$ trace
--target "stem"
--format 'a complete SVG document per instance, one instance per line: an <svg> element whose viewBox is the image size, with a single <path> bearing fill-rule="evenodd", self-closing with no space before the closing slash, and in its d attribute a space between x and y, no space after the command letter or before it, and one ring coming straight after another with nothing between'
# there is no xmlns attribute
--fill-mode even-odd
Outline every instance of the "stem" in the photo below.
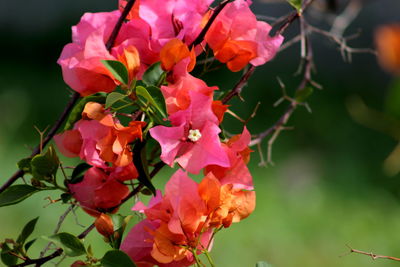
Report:
<svg viewBox="0 0 400 267"><path fill-rule="evenodd" d="M252 75L254 72L256 67L254 66L252 66L248 68L248 69L242 76L238 82L230 92L222 99L222 103L225 104L231 100L234 96L239 96L242 90L247 83L249 79Z"/></svg>
<svg viewBox="0 0 400 267"><path fill-rule="evenodd" d="M212 15L205 26L197 37L189 46L189 47L198 45L199 44L202 42L207 32L218 15L223 9L230 1L231 0L224 0L216 7Z"/></svg>
<svg viewBox="0 0 400 267"><path fill-rule="evenodd" d="M209 253L208 254L208 250L204 249L206 250L203 251L207 258L211 266L212 267L216 267Z"/></svg>
<svg viewBox="0 0 400 267"><path fill-rule="evenodd" d="M355 253L370 256L373 260L380 259L387 259L395 261L400 261L400 258L395 257L391 256L381 255L375 254L371 252L367 252L351 248L349 245L345 245L350 248L350 253Z"/></svg>
<svg viewBox="0 0 400 267"><path fill-rule="evenodd" d="M195 259L196 265L197 266L201 267L203 265L197 254L197 250L195 249L194 248L191 252Z"/></svg>
<svg viewBox="0 0 400 267"><path fill-rule="evenodd" d="M106 44L106 48L110 51L113 46L116 39L124 21L131 10L135 2L135 0L130 0L126 5L117 23L114 28Z"/></svg>
<svg viewBox="0 0 400 267"><path fill-rule="evenodd" d="M53 234L57 234L60 229L62 224L67 216L72 210L74 207L74 205L70 205L67 210L60 216L59 220L55 229L53 232ZM40 257L43 257L50 247L53 242L49 242L46 246L40 253Z"/></svg>
<svg viewBox="0 0 400 267"><path fill-rule="evenodd" d="M63 249L59 248L53 253L48 256L36 259L29 259L27 260L23 263L16 265L10 266L13 267L21 267L36 264L36 266L40 266L45 263L61 255L62 255Z"/></svg>

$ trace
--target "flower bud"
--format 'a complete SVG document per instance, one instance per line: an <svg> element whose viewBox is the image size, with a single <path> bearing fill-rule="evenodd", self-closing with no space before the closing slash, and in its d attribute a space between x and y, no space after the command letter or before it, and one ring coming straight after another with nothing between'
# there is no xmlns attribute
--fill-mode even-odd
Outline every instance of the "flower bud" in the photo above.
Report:
<svg viewBox="0 0 400 267"><path fill-rule="evenodd" d="M84 262L80 260L78 260L74 262L71 266L72 267L81 267L86 266L88 265Z"/></svg>
<svg viewBox="0 0 400 267"><path fill-rule="evenodd" d="M98 232L104 236L107 237L114 234L114 226L111 217L106 214L102 213L96 220L95 222L95 226Z"/></svg>

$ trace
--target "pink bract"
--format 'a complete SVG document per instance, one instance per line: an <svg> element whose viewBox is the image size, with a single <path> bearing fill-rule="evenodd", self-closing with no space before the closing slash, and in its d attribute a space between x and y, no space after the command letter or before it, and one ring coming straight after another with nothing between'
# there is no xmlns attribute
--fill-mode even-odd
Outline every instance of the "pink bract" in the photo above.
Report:
<svg viewBox="0 0 400 267"><path fill-rule="evenodd" d="M73 39L73 43L67 44L64 48L57 62L62 68L64 81L74 90L85 96L98 92L111 92L116 86L112 76L101 62L101 60L116 60L106 49L105 43L120 15L119 10L114 12L92 13L86 13L82 16L81 20L77 25L72 27Z"/></svg>
<svg viewBox="0 0 400 267"><path fill-rule="evenodd" d="M141 0L138 9L138 14L140 18L148 23L151 27L152 37L152 49L157 52L170 40L174 38L177 38L183 41L187 44L193 42L201 30L201 24L203 17L208 10L209 6L213 1L211 0L195 0L191 1L181 0L165 0L162 4L157 0ZM136 13L137 9L131 12ZM137 16L134 13L132 17Z"/></svg>
<svg viewBox="0 0 400 267"><path fill-rule="evenodd" d="M231 166L227 168L215 165L210 165L205 168L205 173L212 172L215 177L219 179L221 185L232 184L234 189L241 189L252 190L254 189L252 177L246 165L249 160L249 153L252 151L247 147L251 140L251 136L246 127L244 127L242 134L239 135L232 138L226 143L222 144L229 158Z"/></svg>
<svg viewBox="0 0 400 267"><path fill-rule="evenodd" d="M184 110L180 110L169 117L173 127L159 126L150 129L150 135L160 143L162 150L161 159L168 165L173 166L175 161L181 166L189 172L197 174L204 167L211 164L226 167L230 166L228 157L222 147L218 135L221 131L218 126L219 122L212 110L212 99L209 97L194 91L189 91L189 95L191 100L190 106ZM191 140L189 135L191 130L198 131L202 137L195 141Z"/></svg>
<svg viewBox="0 0 400 267"><path fill-rule="evenodd" d="M194 91L205 95L211 98L214 90L218 90L217 86L210 87L202 80L195 77L188 73L187 68L191 58L186 58L177 64L173 69L172 74L170 78L170 83L166 86L162 86L161 90L165 99L168 114L172 114L180 110L183 110L188 108L190 104L190 99L189 92Z"/></svg>

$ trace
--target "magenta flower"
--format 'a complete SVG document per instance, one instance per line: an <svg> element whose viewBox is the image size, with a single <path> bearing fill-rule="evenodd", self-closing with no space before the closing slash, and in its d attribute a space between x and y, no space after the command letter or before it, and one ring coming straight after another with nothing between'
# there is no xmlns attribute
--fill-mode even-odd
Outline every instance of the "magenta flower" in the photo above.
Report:
<svg viewBox="0 0 400 267"><path fill-rule="evenodd" d="M101 62L101 60L115 60L106 49L105 43L120 15L118 10L113 12L95 13L85 13L78 24L72 27L72 36L73 42L65 46L57 62L62 68L64 81L74 90L85 96L101 91L106 92L111 92L117 86L109 72Z"/></svg>
<svg viewBox="0 0 400 267"><path fill-rule="evenodd" d="M202 29L201 25L204 15L207 13L209 6L214 0L194 0L190 1L182 0L167 0L162 2L155 0L141 0L137 10L133 7L130 18L139 18L147 22L151 26L152 38L152 49L159 52L164 45L173 38L177 38L188 44L193 42ZM120 5L121 9L125 5L124 0L120 0Z"/></svg>
<svg viewBox="0 0 400 267"><path fill-rule="evenodd" d="M161 159L167 164L171 166L176 162L190 173L197 174L203 168L208 165L216 165L224 167L230 167L229 160L224 150L221 145L218 134L222 131L218 126L219 122L212 110L212 98L194 91L189 91L191 102L187 109L178 111L169 117L173 127L157 126L150 130L151 136L160 143L162 150Z"/></svg>

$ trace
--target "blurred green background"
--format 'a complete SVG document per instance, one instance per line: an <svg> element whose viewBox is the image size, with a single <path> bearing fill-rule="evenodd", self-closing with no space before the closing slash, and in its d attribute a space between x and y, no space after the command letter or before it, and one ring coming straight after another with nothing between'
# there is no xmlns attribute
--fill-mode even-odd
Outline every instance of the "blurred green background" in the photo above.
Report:
<svg viewBox="0 0 400 267"><path fill-rule="evenodd" d="M400 174L390 175L383 170L383 163L399 142L386 133L385 124L396 127L387 116L400 120L400 98L395 97L400 89L399 82L379 68L373 55L354 55L352 64L343 62L336 45L319 35L312 35L316 72L313 79L324 86L324 90L316 90L310 99L311 115L305 108L299 108L288 123L296 129L282 132L273 147L273 159L276 166L258 167L259 159L257 152L253 153L250 168L253 174L257 195L257 209L249 218L217 235L212 253L218 266L253 267L257 261L264 260L278 266L394 266L399 264L386 260L374 261L367 256L353 254L340 257L349 251L345 244L365 251L400 257L400 237L396 234L400 229ZM30 154L30 150L40 139L33 126L44 129L56 120L68 99L69 93L56 62L63 46L70 41L70 27L78 22L84 12L110 11L116 7L116 1L103 0L67 1L27 1L0 1L0 48L2 52L0 70L0 181L3 182L16 171L16 161ZM274 109L273 103L282 96L276 77L280 76L291 94L300 78L295 73L299 63L299 46L295 45L277 56L273 61L258 69L243 92L244 104L237 100L232 102L232 109L243 118L250 115L257 102L262 104L255 119L248 126L253 134L269 127L282 113L287 102ZM34 234L38 239L30 253L35 258L47 242L39 236L50 235L65 207L58 203L46 207L48 193L40 193L17 205L0 209L0 239L16 238L25 223L36 216L40 216L39 225ZM361 29L360 36L350 43L356 47L373 47L373 31L380 25L399 20L400 2L396 0L362 1L363 9L345 33L352 34ZM240 75L221 70L206 78L209 85L217 85L222 89L230 89ZM291 9L281 3L263 3L255 1L253 10L258 14L280 17ZM75 216L69 216L61 230L79 234L93 219L79 211ZM85 244L93 244L96 257L101 257L107 247L99 236L93 232L85 239ZM383 124L381 133L359 124L350 116L349 109L359 111L366 117L366 124ZM329 18L336 14L332 12L327 15L311 17L309 22L329 30ZM354 100L357 95L372 109L384 113L374 118ZM239 132L240 123L227 115L224 125L233 132ZM167 170L155 180L161 188L173 170ZM288 38L295 35L298 27L296 22L286 34ZM121 210L121 214L130 214L131 201ZM320 0L318 9L313 9L315 14L322 12L324 1ZM339 1L339 12L348 1ZM262 150L266 155L267 145L264 141ZM59 266L68 266L69 259ZM50 194L54 200L58 194Z"/></svg>

